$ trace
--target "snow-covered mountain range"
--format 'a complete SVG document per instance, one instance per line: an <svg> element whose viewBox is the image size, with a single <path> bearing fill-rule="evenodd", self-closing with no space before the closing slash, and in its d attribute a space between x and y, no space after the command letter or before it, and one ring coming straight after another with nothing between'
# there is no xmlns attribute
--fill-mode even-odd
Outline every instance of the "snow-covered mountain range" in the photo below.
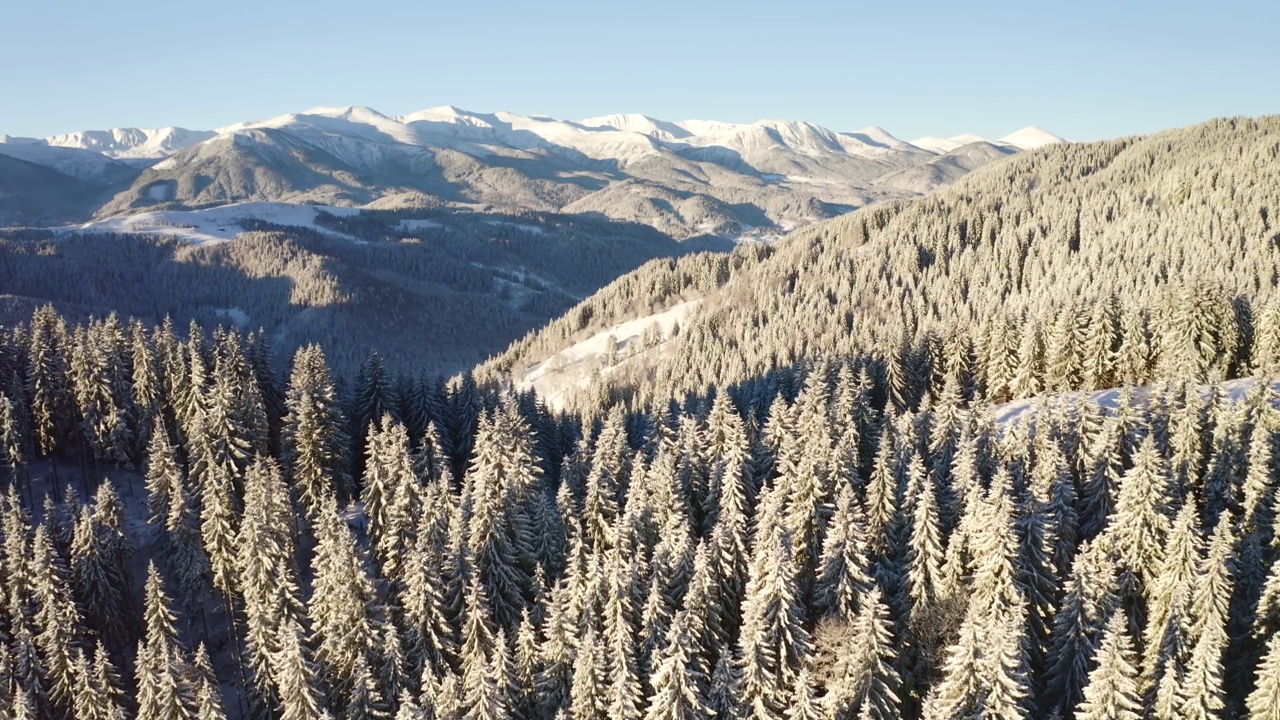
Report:
<svg viewBox="0 0 1280 720"><path fill-rule="evenodd" d="M996 158L1064 140L1039 128L1026 128L994 141L972 135L902 141L877 126L841 133L807 122L766 120L745 124L698 120L671 122L636 114L611 115L574 121L506 113L476 113L445 106L394 117L366 107L324 107L207 131L131 128L73 133L40 139L0 136L0 155L47 168L77 181L87 215L102 217L145 211L201 208L237 202L319 202L334 205L392 207L439 205L594 214L652 225L674 236L768 234L841 213L876 200L916 195L946 184ZM0 170L0 198L6 192L4 173Z"/></svg>

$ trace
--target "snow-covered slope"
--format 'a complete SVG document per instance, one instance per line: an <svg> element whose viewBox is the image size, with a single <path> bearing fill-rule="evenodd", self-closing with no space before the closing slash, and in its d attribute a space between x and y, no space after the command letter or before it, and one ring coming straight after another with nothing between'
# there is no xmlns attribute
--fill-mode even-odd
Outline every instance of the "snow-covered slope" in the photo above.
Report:
<svg viewBox="0 0 1280 720"><path fill-rule="evenodd" d="M135 172L121 163L100 153L74 148L49 146L43 140L0 136L0 153L21 160L46 167L82 181L112 183L131 176Z"/></svg>
<svg viewBox="0 0 1280 720"><path fill-rule="evenodd" d="M919 148L936 153L941 154L952 151L964 144L947 138L932 136L925 136L912 141L911 144Z"/></svg>
<svg viewBox="0 0 1280 720"><path fill-rule="evenodd" d="M521 390L535 389L539 397L553 409L562 409L565 400L576 391L589 387L594 371L598 369L603 377L641 357L662 353L665 344L672 336L672 329L701 304L702 300L691 300L676 305L660 313L624 322L594 335L562 350L549 358L528 368L516 383ZM657 328L658 344L648 347L642 345L644 334L652 328ZM617 355L615 364L609 365L606 357L610 337L616 341Z"/></svg>
<svg viewBox="0 0 1280 720"><path fill-rule="evenodd" d="M195 131L172 127L156 129L123 128L101 131L85 131L53 136L44 139L44 143L50 146L91 150L111 158L122 159L155 159L167 157L181 150L214 137L217 133L213 131Z"/></svg>
<svg viewBox="0 0 1280 720"><path fill-rule="evenodd" d="M1000 142L1016 147L1022 150L1029 150L1052 144L1066 143L1066 139L1037 127L1030 126L1000 138Z"/></svg>
<svg viewBox="0 0 1280 720"><path fill-rule="evenodd" d="M163 211L147 212L59 228L63 232L74 232L136 234L172 237L188 243L199 245L229 241L246 230L243 225L247 220L259 220L278 225L304 228L343 238L347 236L318 225L316 219L319 211L340 216L351 216L360 212L352 208L283 203L250 202L232 204L210 209L190 211Z"/></svg>

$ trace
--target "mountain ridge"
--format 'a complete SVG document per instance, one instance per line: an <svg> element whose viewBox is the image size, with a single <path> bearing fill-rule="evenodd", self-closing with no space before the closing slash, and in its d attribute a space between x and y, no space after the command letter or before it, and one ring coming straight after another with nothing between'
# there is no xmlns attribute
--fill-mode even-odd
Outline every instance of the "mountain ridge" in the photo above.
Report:
<svg viewBox="0 0 1280 720"><path fill-rule="evenodd" d="M707 235L725 238L769 237L879 201L909 198L928 192L1008 152L1060 140L1050 133L1028 128L997 142L966 136L981 148L960 158L950 154L963 146L930 149L906 142L877 126L842 133L811 122L769 119L740 124L713 120L668 121L633 112L575 120L503 112L481 113L444 105L395 116L362 105L318 107L205 131L130 128L72 133L41 139L0 137L0 154L41 165L91 185L95 192L76 194L85 201L60 205L58 212L25 213L74 223L142 212L192 210L242 202L285 202L393 209L444 205L479 212L568 212L645 223L678 240Z"/></svg>
<svg viewBox="0 0 1280 720"><path fill-rule="evenodd" d="M832 130L818 124L794 119L766 118L746 123L735 123L716 120L690 119L678 121L663 120L641 113L617 113L578 119L558 120L544 115L523 115L506 111L476 112L449 105L432 107L402 115L388 115L368 106L349 105L345 106L316 106L300 112L282 114L258 120L245 121L207 130L196 130L173 126L160 128L123 127L104 130L85 130L52 135L41 138L0 135L0 143L38 144L96 151L108 157L135 159L159 159L217 136L298 116L363 116L404 123L423 120L442 121L450 114L465 120L488 117L504 119L549 121L587 128L611 128L618 131L676 139L722 134L754 126L805 126L848 137L860 135L888 137L889 142L932 151L932 143L920 144L901 140L877 125L850 131ZM1067 142L1064 138L1030 125L993 141L973 133L940 138L929 136L918 140L986 141L1010 144L1026 149L1054 142ZM1024 147L1017 142L1024 132L1026 140L1036 140L1039 145Z"/></svg>

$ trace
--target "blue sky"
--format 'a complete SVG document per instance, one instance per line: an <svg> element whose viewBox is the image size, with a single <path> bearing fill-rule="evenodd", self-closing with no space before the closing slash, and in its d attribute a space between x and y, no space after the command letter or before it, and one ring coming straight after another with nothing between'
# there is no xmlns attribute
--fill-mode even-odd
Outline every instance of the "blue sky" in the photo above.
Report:
<svg viewBox="0 0 1280 720"><path fill-rule="evenodd" d="M210 128L325 105L367 105L394 116L437 105L572 118L637 111L664 119L706 118L742 122L765 118L803 119L846 131L877 124L904 138L974 132L996 137L1032 123L1077 140L1150 132L1223 115L1280 113L1280 45L1274 38L1280 15L1275 2L1094 2L829 2L567 1L555 2L383 0L379 2L223 0L217 3L111 4L81 0L6 0L0 49L0 133L31 136L122 126Z"/></svg>

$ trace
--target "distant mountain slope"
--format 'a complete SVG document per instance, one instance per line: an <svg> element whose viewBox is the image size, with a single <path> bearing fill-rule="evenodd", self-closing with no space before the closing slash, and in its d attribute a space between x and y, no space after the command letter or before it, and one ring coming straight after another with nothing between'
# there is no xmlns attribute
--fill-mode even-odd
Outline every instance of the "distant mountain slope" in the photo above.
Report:
<svg viewBox="0 0 1280 720"><path fill-rule="evenodd" d="M530 368L585 337L566 332L576 315L619 305L636 308L635 315L617 314L591 332L660 312L679 302L702 298L661 353L661 362L636 362L606 378L612 390L593 388L579 400L623 393L648 403L764 377L775 370L823 356L871 355L877 372L933 373L932 394L949 375L960 372L994 401L1033 394L1039 389L1143 385L1177 371L1210 381L1247 371L1252 362L1243 328L1259 338L1280 336L1280 300L1274 281L1280 274L1280 190L1272 173L1280 140L1280 117L1221 120L1143 138L1044 148L983 169L927 199L875 206L792 234L767 254L734 255L735 271L721 275L712 289L680 284L681 272L646 268L609 286L542 332L527 337L484 367L484 374L520 381ZM1095 365L1084 365L1088 342L1107 349ZM635 288L662 288L647 297Z"/></svg>
<svg viewBox="0 0 1280 720"><path fill-rule="evenodd" d="M0 155L5 155L49 168L82 181L107 185L131 181L138 173L136 169L97 152L80 149L46 145L41 142L6 137L0 144Z"/></svg>
<svg viewBox="0 0 1280 720"><path fill-rule="evenodd" d="M97 218L153 210L191 209L238 202L301 202L381 208L447 206L476 210L580 213L648 224L678 239L707 235L768 237L881 200L906 198L950 181L983 158L923 171L928 181L879 182L884 178L931 162L952 149L925 148L899 140L880 127L840 133L811 123L782 120L735 123L701 120L670 122L632 113L571 121L506 113L476 113L445 105L393 118L366 107L322 107L208 131L130 128L74 133L43 139L0 138L0 151L84 179L118 188L114 197L93 209Z"/></svg>
<svg viewBox="0 0 1280 720"><path fill-rule="evenodd" d="M983 141L979 141L957 147L922 164L894 172L877 179L877 185L924 194L955 182L972 171L1017 152L1015 148Z"/></svg>
<svg viewBox="0 0 1280 720"><path fill-rule="evenodd" d="M85 215L96 202L100 202L100 188L93 184L42 165L31 162L0 152L0 226L7 224L36 225L65 223Z"/></svg>

